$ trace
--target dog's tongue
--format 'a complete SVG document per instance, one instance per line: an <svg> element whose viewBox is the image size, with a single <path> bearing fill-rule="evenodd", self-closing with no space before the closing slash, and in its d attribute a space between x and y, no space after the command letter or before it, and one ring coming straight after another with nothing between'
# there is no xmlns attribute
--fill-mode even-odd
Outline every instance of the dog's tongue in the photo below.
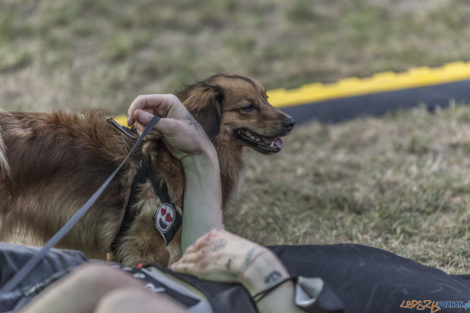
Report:
<svg viewBox="0 0 470 313"><path fill-rule="evenodd" d="M279 137L277 137L273 142L275 146L277 146L278 149L282 149L283 147L283 142L281 138Z"/></svg>

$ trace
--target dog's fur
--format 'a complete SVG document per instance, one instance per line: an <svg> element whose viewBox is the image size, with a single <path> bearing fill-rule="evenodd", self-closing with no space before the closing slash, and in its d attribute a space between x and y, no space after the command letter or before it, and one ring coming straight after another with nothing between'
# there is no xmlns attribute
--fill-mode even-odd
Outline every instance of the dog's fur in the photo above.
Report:
<svg viewBox="0 0 470 313"><path fill-rule="evenodd" d="M50 113L0 112L0 239L5 240L13 234L28 235L42 242L48 239L59 229L113 171L131 147L134 141L106 122L102 111L93 111L84 115L70 115L62 112ZM278 152L240 137L241 129L248 129L257 141L270 143L276 137L285 135L293 128L293 120L287 115L269 105L264 88L256 81L243 76L227 74L219 74L189 86L177 95L206 131L217 151L220 165L224 208L228 207L237 190L244 167L243 152L245 146L251 146L264 153ZM94 206L60 243L60 247L80 249L93 258L103 258L120 228L133 179L137 172L139 161L143 159L161 179L167 182L169 193L180 213L183 205L184 173L179 162L171 156L161 141L155 140L150 136L120 172ZM134 208L138 214L128 232L120 239L115 260L128 265L140 263L153 262L166 266L170 260L179 254L181 228L166 250L152 218L160 203L152 188L148 180L137 195L138 200ZM276 150L281 150L271 145Z"/></svg>

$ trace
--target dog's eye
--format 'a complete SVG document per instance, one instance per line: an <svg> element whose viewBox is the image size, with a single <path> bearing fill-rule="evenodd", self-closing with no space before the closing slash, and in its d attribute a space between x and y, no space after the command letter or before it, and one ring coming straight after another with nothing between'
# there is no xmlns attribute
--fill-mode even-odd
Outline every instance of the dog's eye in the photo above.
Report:
<svg viewBox="0 0 470 313"><path fill-rule="evenodd" d="M254 103L250 103L249 105L241 108L240 110L243 112L250 112L256 109L256 107Z"/></svg>

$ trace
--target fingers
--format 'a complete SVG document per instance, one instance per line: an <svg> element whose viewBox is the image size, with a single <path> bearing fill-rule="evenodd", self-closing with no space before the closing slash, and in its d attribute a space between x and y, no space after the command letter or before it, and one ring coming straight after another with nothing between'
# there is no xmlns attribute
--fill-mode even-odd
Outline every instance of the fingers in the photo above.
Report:
<svg viewBox="0 0 470 313"><path fill-rule="evenodd" d="M198 249L196 243L193 244L186 249L183 256L187 254L196 252Z"/></svg>
<svg viewBox="0 0 470 313"><path fill-rule="evenodd" d="M176 128L178 128L177 121L166 118L161 118L160 120L154 128L165 135L170 135L174 133ZM138 128L142 131L146 126L152 119L154 115L146 111L138 109L134 113L134 121L143 126Z"/></svg>
<svg viewBox="0 0 470 313"><path fill-rule="evenodd" d="M127 113L128 117L128 125L132 125L134 124L136 120L136 115L135 117L136 110L145 108L147 105L147 101L145 97L143 96L138 96L131 104L129 108Z"/></svg>
<svg viewBox="0 0 470 313"><path fill-rule="evenodd" d="M194 252L204 247L205 246L207 246L210 240L211 232L210 232L206 234L197 239L196 242L191 245L185 250L185 254Z"/></svg>
<svg viewBox="0 0 470 313"><path fill-rule="evenodd" d="M176 262L175 262L170 266L171 270L178 272L193 273L196 268L199 268L201 261L206 255L207 251L203 250L201 251L197 251L190 253L185 253L181 259ZM207 261L204 262L207 263Z"/></svg>
<svg viewBox="0 0 470 313"><path fill-rule="evenodd" d="M154 115L140 109L138 109L134 111L133 116L134 117L133 121L136 121L144 126L145 126L150 122Z"/></svg>
<svg viewBox="0 0 470 313"><path fill-rule="evenodd" d="M137 110L141 110L147 112L151 114L158 114L163 117L167 117L169 112L172 110L177 111L184 107L176 96L171 94L153 94L151 95L141 95L136 98L131 104L128 111L128 125L132 125L136 120L136 116L135 114Z"/></svg>
<svg viewBox="0 0 470 313"><path fill-rule="evenodd" d="M198 268L196 263L182 263L174 262L170 267L171 270L175 272L183 273L188 274L193 274L193 275L198 272Z"/></svg>
<svg viewBox="0 0 470 313"><path fill-rule="evenodd" d="M182 265L182 263L193 262L197 262L204 258L208 253L211 234L213 232L209 232L201 237L194 243L187 248L184 253L182 257L178 261L172 264Z"/></svg>
<svg viewBox="0 0 470 313"><path fill-rule="evenodd" d="M189 254L184 256L178 261L173 263L170 267L172 271L190 274L199 277L210 275L210 274L216 267L216 263L207 255L209 251L204 250Z"/></svg>
<svg viewBox="0 0 470 313"><path fill-rule="evenodd" d="M203 250L192 253L186 254L184 254L182 258L176 262L174 263L189 263L198 262L202 259L207 255L207 250L204 250L203 248Z"/></svg>

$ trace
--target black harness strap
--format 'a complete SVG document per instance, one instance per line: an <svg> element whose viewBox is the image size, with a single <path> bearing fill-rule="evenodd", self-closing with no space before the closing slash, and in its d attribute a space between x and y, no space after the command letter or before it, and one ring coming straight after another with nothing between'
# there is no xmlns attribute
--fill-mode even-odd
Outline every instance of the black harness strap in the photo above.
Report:
<svg viewBox="0 0 470 313"><path fill-rule="evenodd" d="M130 228L136 216L137 211L132 209L133 205L137 202L137 195L140 191L139 185L143 184L147 178L147 168L142 166L141 163L139 170L133 180L129 197L125 210L122 222L119 230L116 236L111 245L111 251L116 252L118 245L120 240L123 236Z"/></svg>
<svg viewBox="0 0 470 313"><path fill-rule="evenodd" d="M23 266L0 290L0 293L6 292L17 286L21 281L44 257L51 248L59 242L93 205L122 167L131 155L140 144L143 139L158 122L161 118L157 115L155 115L146 127L144 131L132 147L124 159L115 170L98 189L75 214L70 219L28 262L26 262Z"/></svg>
<svg viewBox="0 0 470 313"><path fill-rule="evenodd" d="M147 175L149 178L152 184L154 190L157 196L158 196L162 203L166 203L174 205L169 195L167 184L164 181L162 185L161 186L158 182L156 178L156 175L151 175L153 174L150 168L147 171Z"/></svg>
<svg viewBox="0 0 470 313"><path fill-rule="evenodd" d="M131 185L131 190L121 225L117 234L111 245L111 251L115 253L121 240L129 230L136 217L137 213L133 208L137 200L137 195L140 191L140 186L148 179L150 179L155 193L159 198L162 204L158 209L153 218L157 229L160 233L166 245L172 240L181 224L182 218L178 211L174 209L174 205L169 195L167 184L164 181L160 186L156 175L152 169L144 164L143 160L141 160L139 169ZM119 124L114 119L110 118L106 120L126 135L132 138L138 133L134 128L128 128Z"/></svg>
<svg viewBox="0 0 470 313"><path fill-rule="evenodd" d="M155 193L163 204L158 209L154 216L154 221L156 224L157 229L161 234L166 245L171 241L181 225L182 218L180 213L174 209L174 205L169 195L167 184L164 181L161 185L157 180L157 178L152 169L144 165L142 160L139 169L131 185L131 191L120 228L116 236L111 245L111 251L116 252L121 240L131 227L137 215L137 211L133 208L137 200L137 194L141 191L139 186L146 182L149 178ZM174 216L170 217L174 220L170 227L163 233L160 226L159 228L157 224L158 223L157 216L161 219L161 213L159 216L158 214L164 204L166 209L169 205L173 210Z"/></svg>

